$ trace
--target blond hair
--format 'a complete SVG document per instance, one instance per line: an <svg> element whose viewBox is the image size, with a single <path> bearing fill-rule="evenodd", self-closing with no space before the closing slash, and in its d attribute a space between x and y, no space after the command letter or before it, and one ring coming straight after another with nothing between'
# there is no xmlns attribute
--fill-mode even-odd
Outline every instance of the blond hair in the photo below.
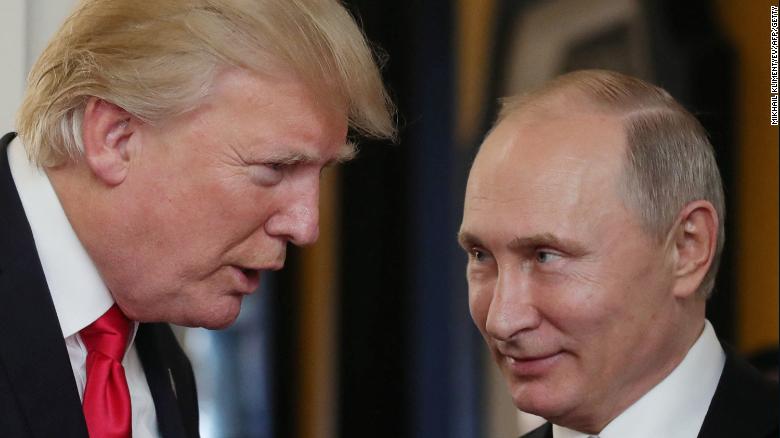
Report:
<svg viewBox="0 0 780 438"><path fill-rule="evenodd" d="M614 72L601 70L584 70L565 74L526 94L506 99L499 114L499 122L517 111L547 107L553 100L582 103L568 111L591 110L619 116L625 127L627 146L622 188L627 204L638 214L645 229L660 240L666 237L683 207L692 201L705 200L712 204L718 216L717 244L714 259L698 290L700 296L709 297L712 292L725 240L725 206L722 182L712 146L704 129L697 119L677 102L665 90L636 78Z"/></svg>
<svg viewBox="0 0 780 438"><path fill-rule="evenodd" d="M207 92L219 67L236 67L267 74L271 65L284 65L333 104L346 104L351 129L359 134L379 138L392 138L395 134L393 106L384 87L372 53L355 21L337 0L82 0L53 38L30 72L26 94L17 119L17 128L32 161L42 166L52 166L80 158L83 150L80 132L86 100L93 96L115 104L142 120L152 123L195 109Z"/></svg>

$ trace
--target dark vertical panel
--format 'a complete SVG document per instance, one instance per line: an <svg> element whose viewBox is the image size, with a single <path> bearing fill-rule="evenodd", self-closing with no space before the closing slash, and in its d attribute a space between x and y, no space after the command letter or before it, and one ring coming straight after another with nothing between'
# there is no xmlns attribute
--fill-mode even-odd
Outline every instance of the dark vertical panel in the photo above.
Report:
<svg viewBox="0 0 780 438"><path fill-rule="evenodd" d="M301 271L299 250L288 244L288 252L284 270L274 273L275 286L268 299L270 311L266 314L272 319L271 359L272 374L271 391L273 395L273 408L271 412L273 416L273 436L277 438L297 438L298 432L296 426L298 419L296 395L298 391L299 375L297 346L298 339L298 317L299 287L297 278Z"/></svg>
<svg viewBox="0 0 780 438"><path fill-rule="evenodd" d="M409 127L409 138L413 145L410 151L410 176L413 187L410 191L411 242L409 246L408 267L412 275L412 287L410 336L414 341L410 365L413 375L412 387L414 391L412 401L413 435L420 438L452 436L451 410L457 389L451 384L455 369L451 325L453 294L453 276L455 256L456 212L453 207L453 183L454 151L452 121L454 117L453 75L454 69L452 41L454 37L452 3L446 0L431 0L415 4L414 24L415 44L411 49L414 53L414 72L410 105L410 116L415 120Z"/></svg>
<svg viewBox="0 0 780 438"><path fill-rule="evenodd" d="M357 160L343 168L341 309L340 340L340 436L435 437L478 437L480 409L478 395L481 342L468 316L463 260L455 240L460 218L466 166L462 165L453 141L454 97L453 1L434 0L426 2L351 2L369 38L388 54L384 76L400 110L400 143L396 146L366 143Z"/></svg>
<svg viewBox="0 0 780 438"><path fill-rule="evenodd" d="M388 437L404 436L407 377L403 364L407 351L407 341L404 325L409 316L405 313L408 287L407 275L403 268L402 251L404 243L405 226L399 204L403 195L400 179L398 152L383 145L366 145L359 159L345 168L343 172L346 186L342 210L343 220L342 264L339 335L340 433L341 437Z"/></svg>
<svg viewBox="0 0 780 438"><path fill-rule="evenodd" d="M342 168L342 222L339 343L341 349L339 363L339 437L407 437L408 371L405 366L409 342L405 328L408 320L409 278L405 262L408 226L404 212L407 205L408 174L407 163L408 146L402 129L400 145L389 145L385 142L362 142L358 158ZM401 111L404 115L409 91L405 75L409 60L407 53L412 45L406 2L352 1L349 5L371 41L389 54L383 75Z"/></svg>

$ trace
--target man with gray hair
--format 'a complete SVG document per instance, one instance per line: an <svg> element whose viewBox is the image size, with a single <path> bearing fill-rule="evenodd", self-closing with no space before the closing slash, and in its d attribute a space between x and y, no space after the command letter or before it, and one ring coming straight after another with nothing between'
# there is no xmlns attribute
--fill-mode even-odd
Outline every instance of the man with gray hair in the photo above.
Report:
<svg viewBox="0 0 780 438"><path fill-rule="evenodd" d="M82 0L33 67L17 124L19 135L8 134L0 143L0 437L178 437L198 435L197 399L191 366L166 323L213 328L227 327L237 318L243 297L257 289L262 271L282 268L287 244L308 245L317 240L319 177L323 167L351 158L355 149L347 140L347 130L377 138L394 137L392 109L372 54L353 18L337 0Z"/></svg>
<svg viewBox="0 0 780 438"><path fill-rule="evenodd" d="M467 274L470 312L507 382L515 406L524 411L544 417L550 422L525 436L534 438L613 438L776 437L778 433L778 391L718 341L713 327L705 318L705 302L712 292L723 241L724 202L721 181L711 145L699 122L662 89L631 77L608 71L582 71L563 75L531 93L506 100L498 120L481 147L470 172L459 239L468 256Z"/></svg>

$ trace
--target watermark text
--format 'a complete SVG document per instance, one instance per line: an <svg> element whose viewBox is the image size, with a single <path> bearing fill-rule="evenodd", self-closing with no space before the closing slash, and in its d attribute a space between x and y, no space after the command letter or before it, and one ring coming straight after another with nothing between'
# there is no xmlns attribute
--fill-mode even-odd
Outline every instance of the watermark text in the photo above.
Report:
<svg viewBox="0 0 780 438"><path fill-rule="evenodd" d="M770 123L773 127L778 125L778 7L773 5L770 8Z"/></svg>

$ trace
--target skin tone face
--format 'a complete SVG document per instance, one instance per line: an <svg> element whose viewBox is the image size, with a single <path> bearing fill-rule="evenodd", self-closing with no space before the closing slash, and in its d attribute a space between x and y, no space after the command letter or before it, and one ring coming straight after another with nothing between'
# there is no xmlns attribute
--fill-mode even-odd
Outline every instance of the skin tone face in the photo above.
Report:
<svg viewBox="0 0 780 438"><path fill-rule="evenodd" d="M85 165L48 171L74 228L96 264L118 305L130 318L141 321L166 321L189 326L224 327L236 320L243 297L257 289L261 272L283 268L287 244L308 245L317 241L320 173L325 166L350 158L354 151L346 142L347 118L344 108L323 105L310 90L291 73L263 76L236 69L220 71L205 102L194 111L156 125L140 122L117 107L95 98L88 103L84 122Z"/></svg>
<svg viewBox="0 0 780 438"><path fill-rule="evenodd" d="M470 311L506 381L515 405L522 410L539 415L557 424L594 434L663 378L677 365L702 329L703 319L690 318L703 304L694 310L679 292L677 264L679 260L675 238L662 243L645 232L634 213L624 205L618 192L626 136L618 118L585 112L516 114L501 122L485 140L469 176L459 242L468 254L467 274Z"/></svg>

